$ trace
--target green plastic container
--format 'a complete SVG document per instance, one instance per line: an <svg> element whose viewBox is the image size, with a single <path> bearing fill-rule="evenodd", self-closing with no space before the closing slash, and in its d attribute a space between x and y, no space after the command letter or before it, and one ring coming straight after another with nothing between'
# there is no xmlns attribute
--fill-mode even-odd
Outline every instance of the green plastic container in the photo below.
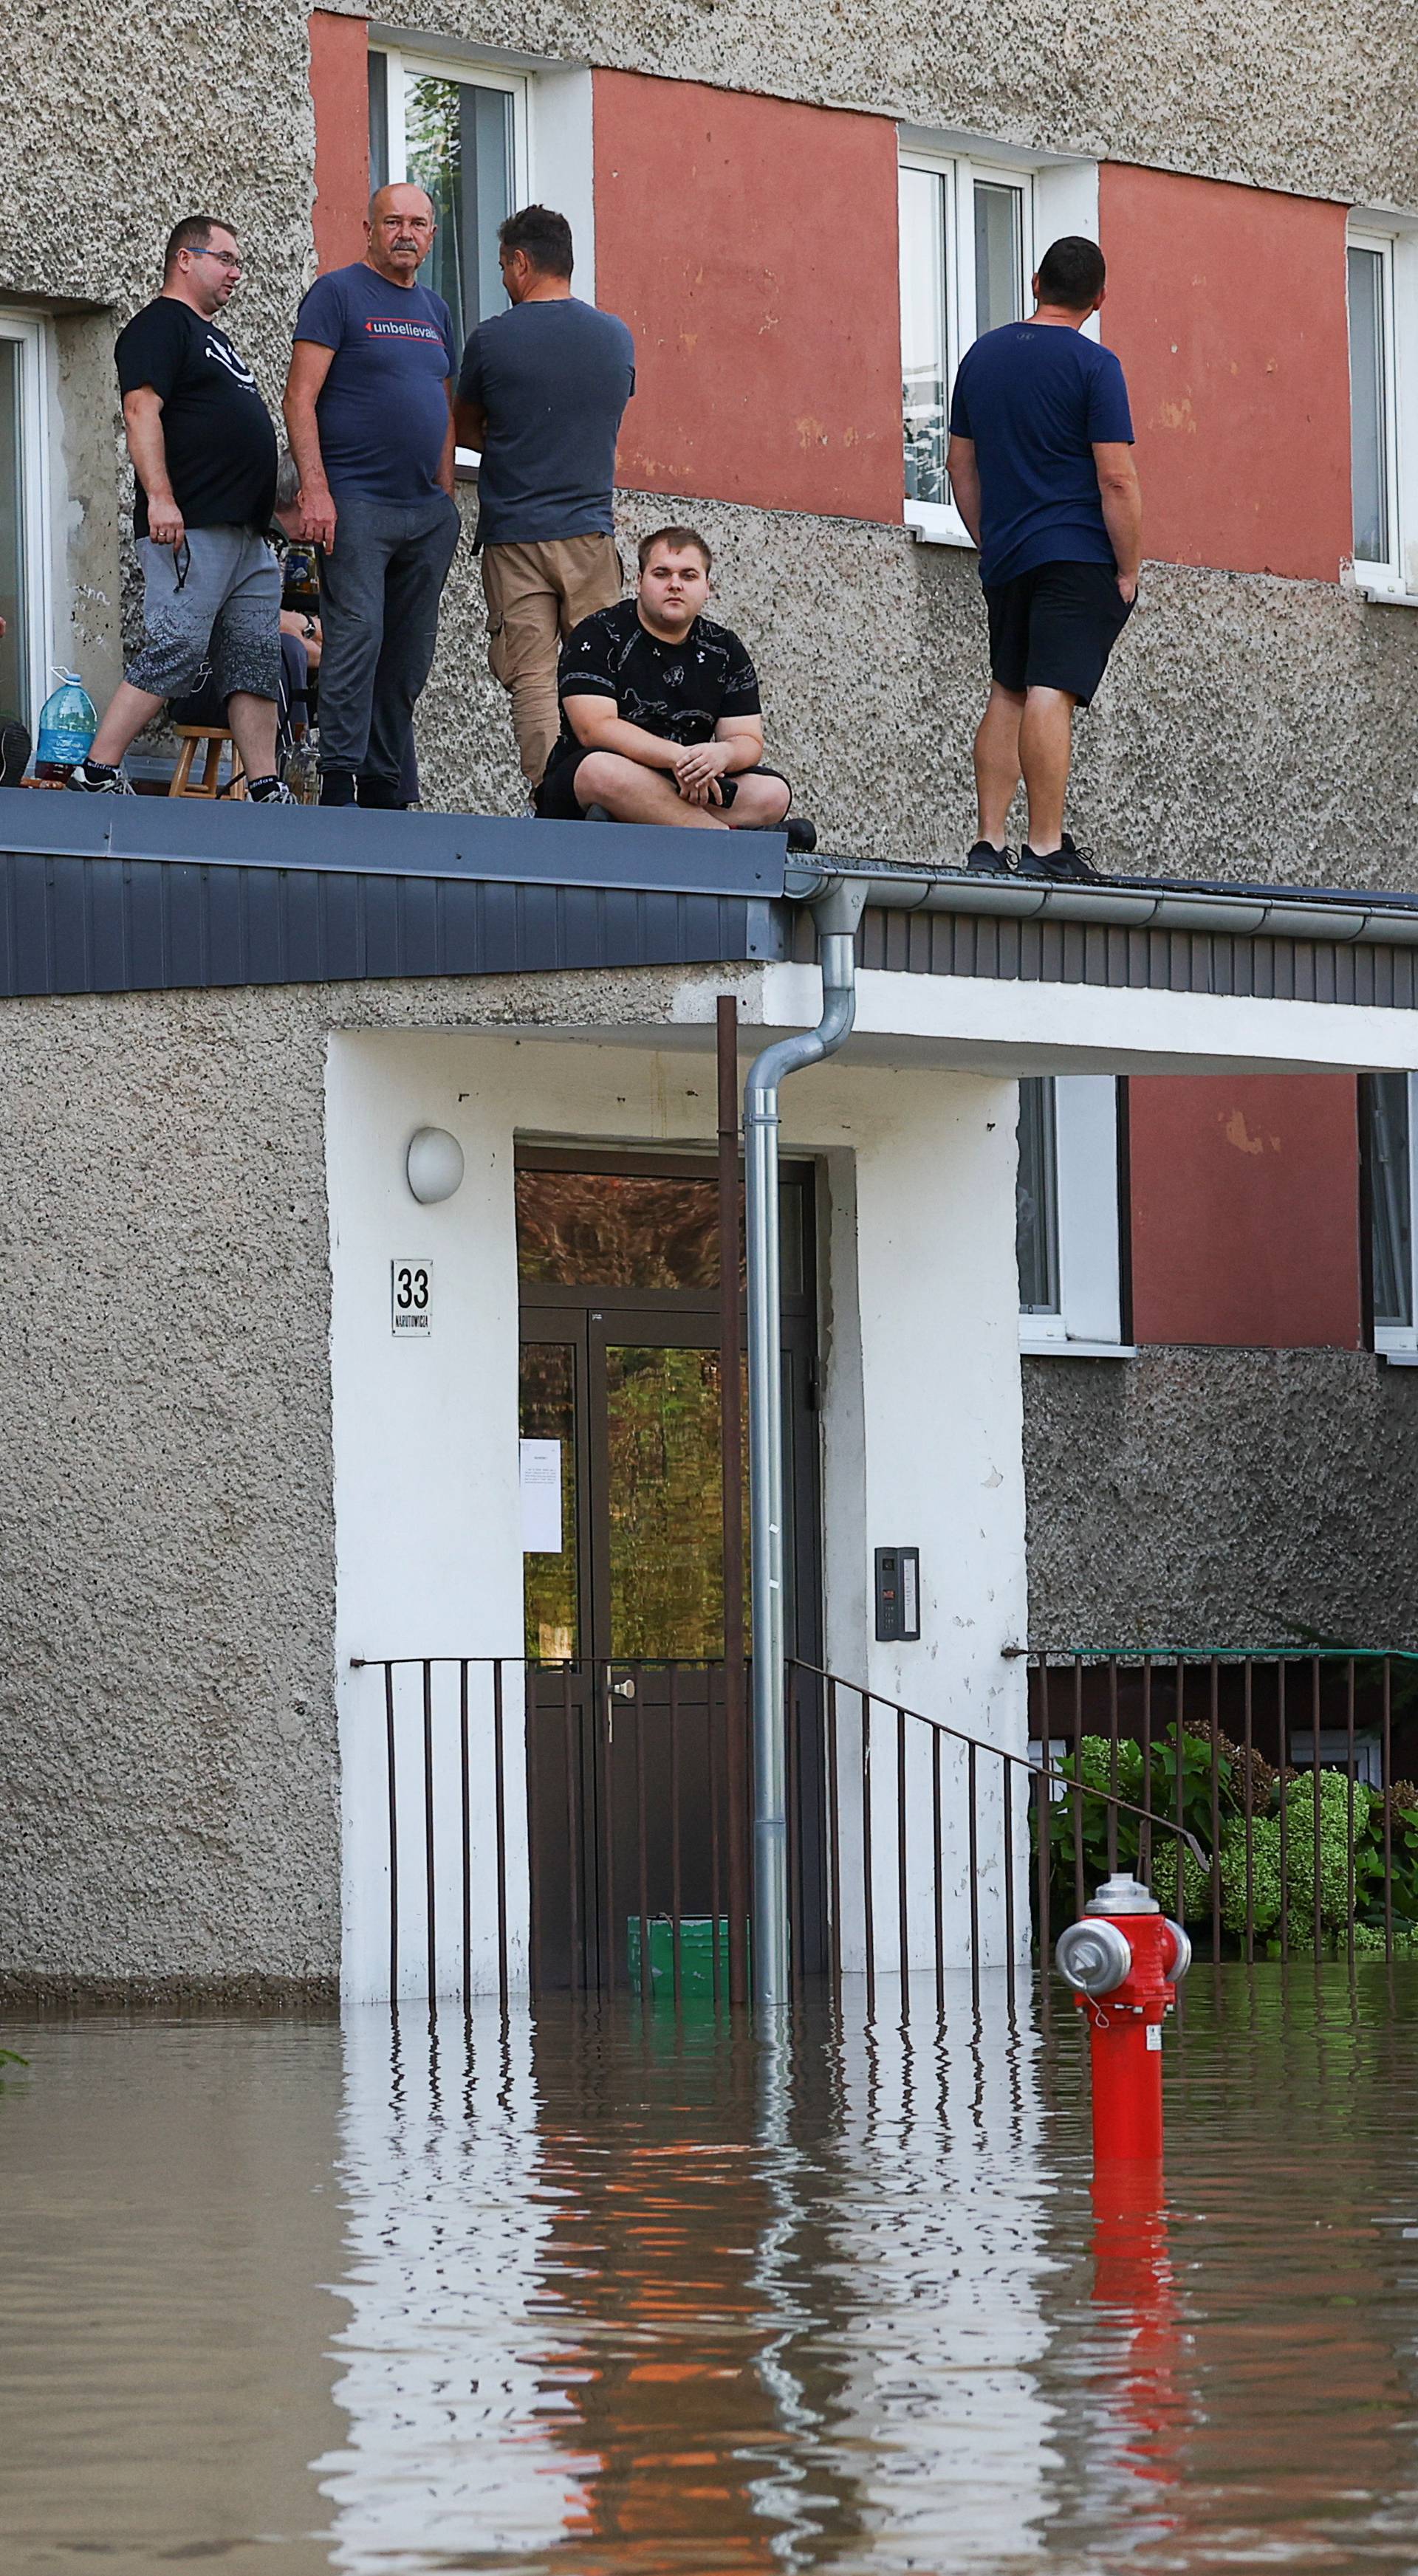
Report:
<svg viewBox="0 0 1418 2576"><path fill-rule="evenodd" d="M681 1993L686 1997L712 1997L714 1990L714 1947L717 1938L719 1993L727 2001L729 1986L729 1918L685 1915L680 1918ZM674 1997L673 1924L668 1916L660 1915L647 1920L651 1988L654 1995ZM641 1919L638 1914L627 1917L627 1949L631 1990L639 1991L641 1976Z"/></svg>

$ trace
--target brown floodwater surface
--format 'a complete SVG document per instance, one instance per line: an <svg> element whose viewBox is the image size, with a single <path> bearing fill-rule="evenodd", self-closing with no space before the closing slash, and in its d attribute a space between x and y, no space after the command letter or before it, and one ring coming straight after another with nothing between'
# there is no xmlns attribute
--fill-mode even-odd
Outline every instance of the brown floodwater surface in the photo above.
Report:
<svg viewBox="0 0 1418 2576"><path fill-rule="evenodd" d="M719 2576L812 2569L1089 2576L1102 2571L1415 2569L1418 2552L1418 1968L1196 1970L1166 2044L1167 2182L1091 2188L1083 2036L1063 1998L1013 2027L989 1978L976 2027L965 1982L944 2034L880 1988L874 2027L850 1990L841 2020L813 2004L776 2048L724 2013L547 2007L326 2018L56 2017L0 2033L31 2061L0 2086L0 2570L101 2570L111 2576L206 2564L235 2576L411 2576L462 2569Z"/></svg>

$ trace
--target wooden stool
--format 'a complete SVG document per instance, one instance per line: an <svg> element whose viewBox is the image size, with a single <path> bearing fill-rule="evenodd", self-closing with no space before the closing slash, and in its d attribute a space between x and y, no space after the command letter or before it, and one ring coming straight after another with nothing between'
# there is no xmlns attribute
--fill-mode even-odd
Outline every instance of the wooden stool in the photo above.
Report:
<svg viewBox="0 0 1418 2576"><path fill-rule="evenodd" d="M230 743L232 769L230 795L241 800L246 796L246 775L230 731L224 728L179 725L173 728L182 747L167 791L170 797L196 797L214 799L218 796L222 749ZM193 768L199 745L207 746L204 766L197 781L193 783Z"/></svg>

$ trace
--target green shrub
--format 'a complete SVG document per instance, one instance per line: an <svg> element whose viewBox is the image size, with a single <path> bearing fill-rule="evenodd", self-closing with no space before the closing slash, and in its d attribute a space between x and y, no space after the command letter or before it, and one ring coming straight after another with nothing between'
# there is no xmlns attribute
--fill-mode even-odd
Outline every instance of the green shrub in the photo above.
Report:
<svg viewBox="0 0 1418 2576"><path fill-rule="evenodd" d="M1322 1770L1319 1775L1319 1879L1315 1885L1315 1774L1294 1773L1283 1783L1263 1765L1251 1766L1250 1922L1258 1940L1276 1937L1282 1917L1281 1798L1284 1802L1284 1907L1287 1935L1298 1947L1314 1939L1316 1894L1321 1932L1332 1941L1344 1933L1353 1909L1367 1955L1376 1912L1381 1950L1384 1798L1359 1780L1352 1785L1353 1862L1349 1854L1350 1783L1344 1771ZM1054 1767L1064 1778L1080 1780L1080 1794L1053 1801L1048 1809L1054 1903L1067 1915L1074 1902L1076 1838L1081 1838L1085 1884L1090 1894L1109 1867L1109 1793L1172 1822L1177 1819L1180 1771L1181 1820L1207 1853L1212 1845L1212 1748L1206 1730L1184 1734L1179 1753L1174 1730L1152 1745L1149 1777L1139 1745L1091 1735ZM1218 1752L1215 1787L1221 1925L1238 1940L1246 1932L1248 1875L1243 1800L1244 1759L1235 1747ZM1205 1923L1211 1912L1211 1872L1170 1832L1154 1824L1147 1882L1162 1909L1185 1923ZM1395 1791L1388 1800L1396 1948L1418 1956L1418 1808ZM1141 1824L1119 1808L1113 1830L1118 1867L1138 1870Z"/></svg>

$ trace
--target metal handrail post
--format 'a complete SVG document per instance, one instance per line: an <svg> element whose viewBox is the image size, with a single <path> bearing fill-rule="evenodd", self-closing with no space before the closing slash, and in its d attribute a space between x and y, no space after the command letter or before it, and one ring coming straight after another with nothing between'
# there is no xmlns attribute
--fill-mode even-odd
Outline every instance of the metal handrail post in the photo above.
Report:
<svg viewBox="0 0 1418 2576"><path fill-rule="evenodd" d="M843 880L813 903L823 988L822 1016L815 1028L776 1042L759 1055L748 1073L744 1109L752 1596L754 1848L752 1982L756 2004L785 2007L790 1998L783 1516L780 1243L778 1176L779 1092L784 1079L836 1052L851 1031L855 1014L855 936L866 888Z"/></svg>

